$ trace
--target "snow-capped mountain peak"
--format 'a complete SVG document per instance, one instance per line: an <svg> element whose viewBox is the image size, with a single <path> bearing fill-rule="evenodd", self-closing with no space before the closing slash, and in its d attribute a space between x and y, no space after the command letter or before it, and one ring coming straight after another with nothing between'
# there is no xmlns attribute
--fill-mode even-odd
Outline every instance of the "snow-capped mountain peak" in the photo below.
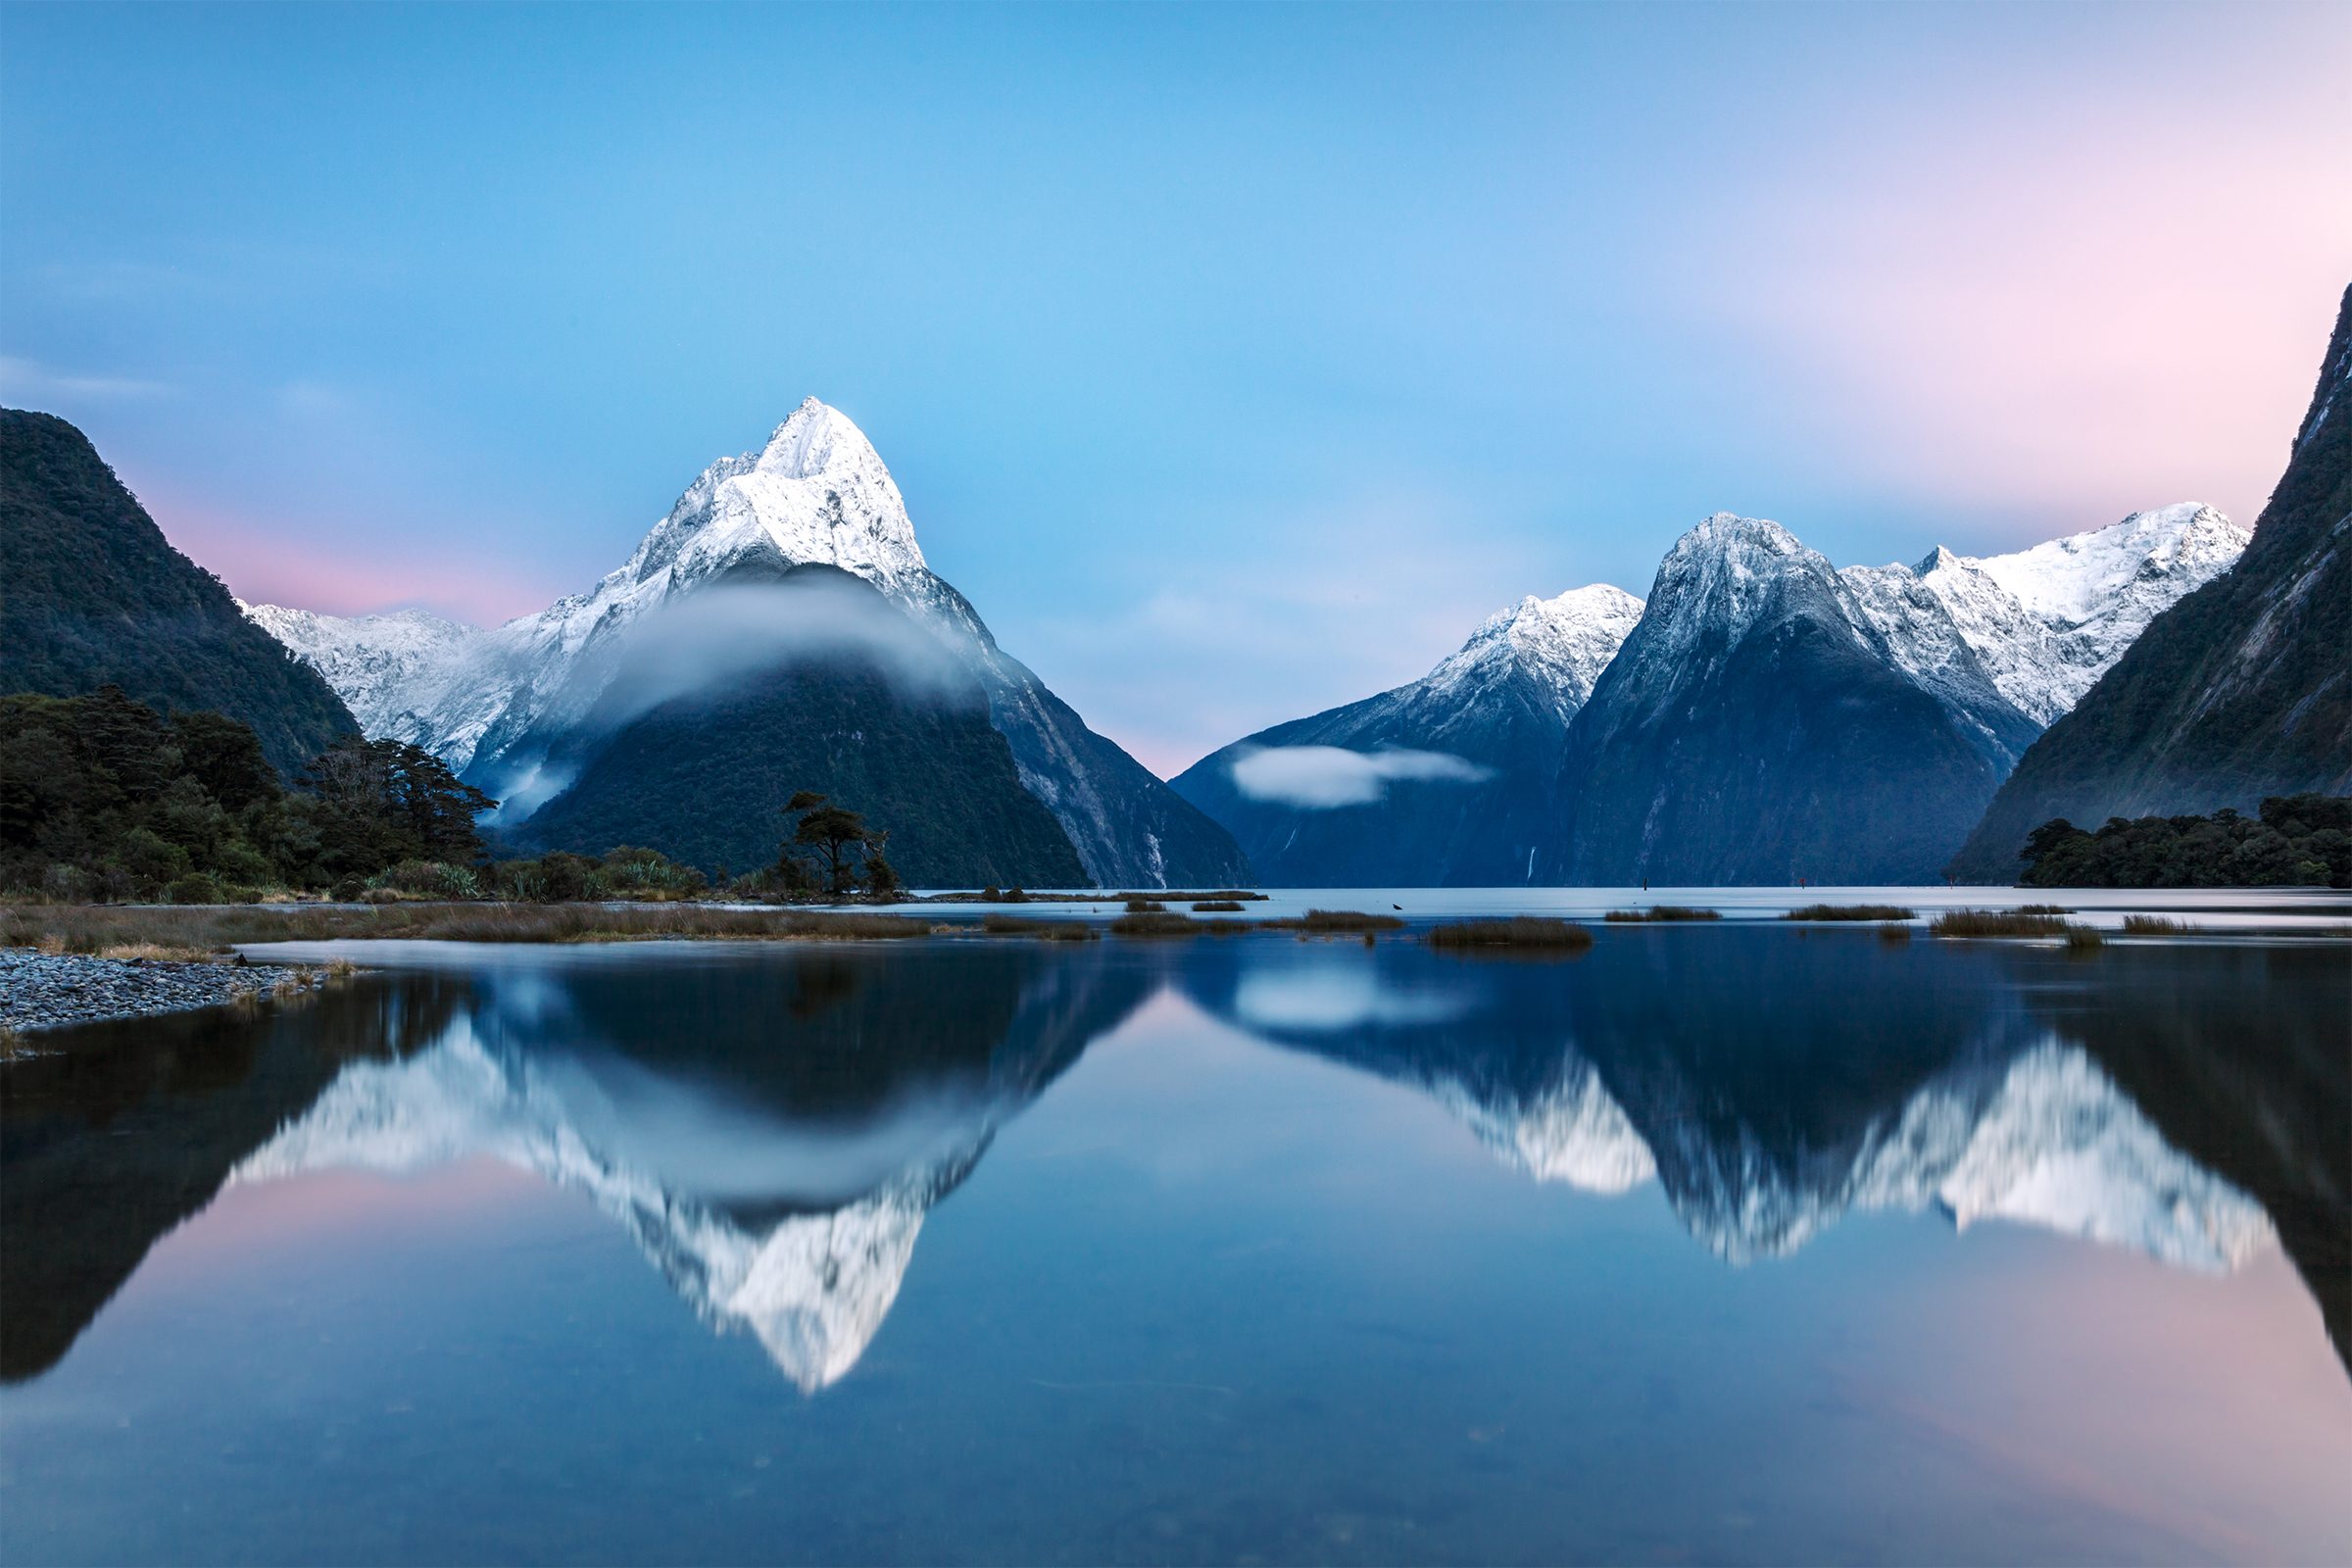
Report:
<svg viewBox="0 0 2352 1568"><path fill-rule="evenodd" d="M1642 636L1653 660L1663 650L1673 664L1738 644L1754 629L1807 609L1826 624L1840 626L1858 647L1873 648L1872 621L1853 601L1853 594L1825 556L1807 547L1780 523L1719 511L1684 534L1662 560L1650 597Z"/></svg>
<svg viewBox="0 0 2352 1568"><path fill-rule="evenodd" d="M1849 568L1848 581L1862 590L1865 578L1877 580L1882 603L1908 593L1911 580L1935 598L2004 699L2044 726L2074 706L2160 612L2233 565L2251 534L2213 508L2187 503L2134 514L2115 524L1993 558L1968 558L1939 547L1916 567ZM1881 615L1882 628L1898 644L1904 639Z"/></svg>
<svg viewBox="0 0 2352 1568"><path fill-rule="evenodd" d="M2209 505L2183 503L2132 514L2106 527L2050 541L2012 554L1983 559L1975 564L2034 612L2077 627L2098 618L2132 617L2140 601L2153 599L2178 580L2193 578L2196 586L2233 565L2252 534ZM2134 637L2149 616L2140 616L2132 631Z"/></svg>
<svg viewBox="0 0 2352 1568"><path fill-rule="evenodd" d="M927 568L903 498L872 443L848 416L812 397L804 401L759 451L717 461L703 472L641 544L623 573L635 585L667 571L666 588L675 589L711 575L752 550L769 546L790 564L838 565L891 592Z"/></svg>
<svg viewBox="0 0 2352 1568"><path fill-rule="evenodd" d="M1592 686L1642 615L1643 601L1610 585L1595 584L1568 591L1548 600L1532 595L1488 618L1457 651L1439 663L1417 686L1430 694L1446 697L1517 671L1531 678L1549 698L1564 723L1590 696Z"/></svg>

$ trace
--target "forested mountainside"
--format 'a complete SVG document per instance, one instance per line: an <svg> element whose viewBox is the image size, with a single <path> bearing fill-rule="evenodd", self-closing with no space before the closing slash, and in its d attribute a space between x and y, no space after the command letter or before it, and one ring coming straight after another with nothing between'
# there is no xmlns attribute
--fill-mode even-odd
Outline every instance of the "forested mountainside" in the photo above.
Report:
<svg viewBox="0 0 2352 1568"><path fill-rule="evenodd" d="M327 682L243 615L227 588L174 548L80 430L55 416L20 410L0 410L0 690L74 698L112 684L136 701L166 712L219 711L251 726L272 765L285 777L358 725Z"/></svg>

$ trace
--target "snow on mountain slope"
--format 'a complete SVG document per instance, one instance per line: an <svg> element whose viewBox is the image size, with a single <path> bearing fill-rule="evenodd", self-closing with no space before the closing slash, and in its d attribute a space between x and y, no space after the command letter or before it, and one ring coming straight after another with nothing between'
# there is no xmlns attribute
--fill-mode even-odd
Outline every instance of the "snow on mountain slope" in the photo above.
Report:
<svg viewBox="0 0 2352 1568"><path fill-rule="evenodd" d="M1177 791L1236 835L1261 879L1280 885L1476 885L1522 881L1569 723L1642 613L1642 601L1608 585L1592 585L1545 600L1531 596L1487 619L1462 646L1419 680L1337 709L1259 731L1201 760L1172 781Z"/></svg>
<svg viewBox="0 0 2352 1568"><path fill-rule="evenodd" d="M416 611L344 618L273 605L253 605L238 601L241 612L321 674L370 737L422 728L424 720L408 710L408 700L432 670L463 659L485 634L479 628Z"/></svg>
<svg viewBox="0 0 2352 1568"><path fill-rule="evenodd" d="M1643 601L1610 585L1597 584L1567 591L1548 601L1532 595L1484 621L1464 645L1419 680L1387 695L1406 707L1437 703L1468 704L1502 680L1521 675L1549 698L1563 726L1590 696L1592 686L1641 616Z"/></svg>
<svg viewBox="0 0 2352 1568"><path fill-rule="evenodd" d="M862 577L929 629L986 689L992 723L1008 741L1023 785L1055 813L1092 877L1105 884L1164 885L1169 879L1218 886L1246 878L1248 863L1226 836L1112 743L1094 733L1021 662L1003 652L968 601L928 568L898 487L863 431L837 411L812 398L804 401L758 451L716 461L694 481L622 565L588 590L423 658L405 658L406 630L381 617L299 626L274 607L256 607L255 618L334 651L334 669L317 659L331 684L344 680L376 719L364 727L430 749L523 817L563 786L564 777L542 775L542 764L587 720L621 662L628 635L651 613L733 573L820 564Z"/></svg>
<svg viewBox="0 0 2352 1568"><path fill-rule="evenodd" d="M1942 626L1929 626L1913 586L1933 597L1990 681L2011 704L2044 726L2071 709L2162 611L2235 564L2251 534L2212 508L2189 503L2132 514L2116 524L2000 556L1973 560L1939 548L1916 567L1848 568L1846 574L1864 593L1883 631L1900 648L1918 648L1917 661L1931 669L1944 666Z"/></svg>

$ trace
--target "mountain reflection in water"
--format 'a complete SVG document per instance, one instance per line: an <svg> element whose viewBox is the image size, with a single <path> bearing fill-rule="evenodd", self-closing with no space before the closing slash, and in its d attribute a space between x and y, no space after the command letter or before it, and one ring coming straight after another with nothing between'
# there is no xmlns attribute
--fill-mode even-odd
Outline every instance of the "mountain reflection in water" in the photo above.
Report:
<svg viewBox="0 0 2352 1568"><path fill-rule="evenodd" d="M926 1215L971 1173L995 1136L1101 1038L1167 989L1248 1035L1425 1092L1514 1169L1597 1194L1623 1194L1654 1180L1690 1234L1731 1263L1793 1252L1848 1209L1942 1209L1959 1225L2003 1218L2221 1273L2281 1237L2346 1354L2352 1096L2342 1040L2352 984L2340 952L2314 946L2115 946L2088 962L2017 945L1878 944L1865 933L1668 929L1607 933L1593 954L1566 963L1453 959L1401 940L1368 947L1260 937L1160 945L949 941L858 948L384 951L398 968L293 1011L121 1025L90 1049L10 1067L0 1127L0 1373L20 1381L53 1366L158 1240L231 1185L346 1167L390 1173L489 1156L583 1194L629 1234L686 1302L715 1327L754 1334L784 1377L813 1393L855 1367L895 1301Z"/></svg>

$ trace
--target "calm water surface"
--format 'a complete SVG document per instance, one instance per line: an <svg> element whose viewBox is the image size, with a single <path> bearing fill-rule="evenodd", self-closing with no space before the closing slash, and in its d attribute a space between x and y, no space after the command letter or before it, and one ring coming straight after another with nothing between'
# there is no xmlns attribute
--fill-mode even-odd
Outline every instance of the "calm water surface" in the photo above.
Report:
<svg viewBox="0 0 2352 1568"><path fill-rule="evenodd" d="M2340 942L2116 943L2097 955L1734 923L1606 931L1581 959L1527 962L1256 935L1168 943L934 940L884 946L368 947L386 971L294 1010L124 1025L0 1077L0 1553L9 1561L2352 1561L2352 962Z"/></svg>

